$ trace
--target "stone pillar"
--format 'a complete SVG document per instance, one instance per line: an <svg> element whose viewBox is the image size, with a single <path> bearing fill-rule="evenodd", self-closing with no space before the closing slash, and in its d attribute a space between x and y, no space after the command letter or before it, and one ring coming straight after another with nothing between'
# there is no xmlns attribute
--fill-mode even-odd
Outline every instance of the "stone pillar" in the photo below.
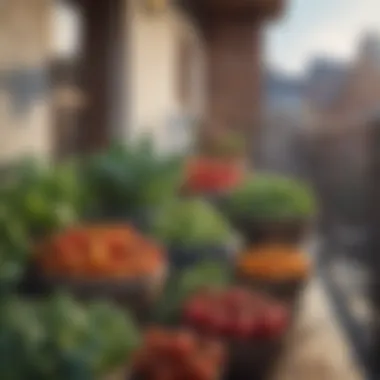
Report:
<svg viewBox="0 0 380 380"><path fill-rule="evenodd" d="M126 6L126 0L101 1L85 0L77 0L81 7L83 18L83 42L82 83L86 98L86 108L84 112L79 135L78 150L89 152L104 148L112 140L114 132L112 128L116 100L114 94L120 90L116 85L121 85L123 77L121 70L115 70L115 60L120 59L122 47L122 41L126 38L124 24L124 17ZM116 77L118 81L115 85Z"/></svg>
<svg viewBox="0 0 380 380"><path fill-rule="evenodd" d="M212 22L204 27L204 32L206 49L208 88L206 111L207 128L213 131L240 131L246 134L249 143L253 138L253 132L258 126L260 91L260 79L261 75L260 64L261 55L260 42L260 25L256 23L223 20Z"/></svg>
<svg viewBox="0 0 380 380"><path fill-rule="evenodd" d="M206 49L206 59L208 66L208 94L206 108L205 130L212 135L219 131L241 131L246 135L248 147L252 156L254 145L254 139L260 125L261 73L261 31L266 20L275 18L283 12L286 2L282 0L181 0L180 2L193 14L203 29Z"/></svg>

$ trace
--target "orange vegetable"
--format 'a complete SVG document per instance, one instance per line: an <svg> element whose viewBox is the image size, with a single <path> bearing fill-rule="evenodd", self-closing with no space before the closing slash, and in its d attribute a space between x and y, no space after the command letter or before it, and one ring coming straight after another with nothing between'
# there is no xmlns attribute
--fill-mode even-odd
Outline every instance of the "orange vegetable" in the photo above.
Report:
<svg viewBox="0 0 380 380"><path fill-rule="evenodd" d="M283 280L304 279L310 274L310 263L306 255L302 252L290 246L276 245L268 245L264 246L253 248L242 254L238 260L237 267L238 273L248 277L272 280Z"/></svg>
<svg viewBox="0 0 380 380"><path fill-rule="evenodd" d="M147 240L136 231L128 226L90 226L73 228L50 238L36 248L36 260L45 275L56 276L88 278L133 278L155 274L164 265L164 258L162 250L152 242Z"/></svg>

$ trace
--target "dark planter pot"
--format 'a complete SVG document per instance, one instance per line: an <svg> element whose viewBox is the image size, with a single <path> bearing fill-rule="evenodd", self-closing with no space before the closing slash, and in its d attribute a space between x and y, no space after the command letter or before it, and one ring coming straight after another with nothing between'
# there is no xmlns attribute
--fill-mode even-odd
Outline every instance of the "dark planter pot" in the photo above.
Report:
<svg viewBox="0 0 380 380"><path fill-rule="evenodd" d="M271 373L279 357L283 350L284 342L284 338L282 337L276 339L266 340L244 341L238 340L229 342L229 363L224 380L249 380L253 379L262 380L267 379Z"/></svg>
<svg viewBox="0 0 380 380"><path fill-rule="evenodd" d="M274 281L248 277L237 275L236 278L236 282L242 286L246 286L253 289L266 294L288 305L291 309L293 315L298 310L298 306L301 295L307 283L305 279L293 280Z"/></svg>
<svg viewBox="0 0 380 380"><path fill-rule="evenodd" d="M196 265L200 263L208 261L223 262L233 262L233 260L235 253L233 248L227 245L223 246L208 246L192 247L176 246L174 245L168 248L168 257L171 268L175 270L182 270Z"/></svg>
<svg viewBox="0 0 380 380"><path fill-rule="evenodd" d="M32 298L43 298L53 293L58 290L63 290L68 292L78 299L85 301L96 299L101 299L110 301L118 305L131 311L136 317L139 322L144 323L146 318L150 315L150 310L161 293L163 287L167 276L167 269L163 270L154 276L137 278L132 280L114 279L94 280L48 277L43 276L35 265L30 265L30 267L25 275L23 280L18 289L19 293Z"/></svg>
<svg viewBox="0 0 380 380"><path fill-rule="evenodd" d="M251 340L237 339L228 339L213 335L189 325L185 328L187 328L206 338L215 339L223 342L227 350L227 358L226 367L223 372L223 380L249 380L253 379L262 380L267 379L282 351L288 330L285 331L277 337L269 339L255 339Z"/></svg>
<svg viewBox="0 0 380 380"><path fill-rule="evenodd" d="M259 220L254 220L239 218L230 218L232 224L244 237L249 244L262 244L274 242L289 244L300 244L306 237L310 228L310 221L293 219L273 221Z"/></svg>

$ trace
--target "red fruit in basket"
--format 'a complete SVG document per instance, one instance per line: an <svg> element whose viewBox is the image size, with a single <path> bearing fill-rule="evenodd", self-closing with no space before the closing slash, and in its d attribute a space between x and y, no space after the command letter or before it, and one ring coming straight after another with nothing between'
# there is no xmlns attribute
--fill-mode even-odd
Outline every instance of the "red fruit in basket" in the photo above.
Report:
<svg viewBox="0 0 380 380"><path fill-rule="evenodd" d="M235 288L234 288L225 293L223 297L225 304L228 308L237 308L248 303L250 295L245 289Z"/></svg>
<svg viewBox="0 0 380 380"><path fill-rule="evenodd" d="M255 314L253 314L248 312L245 314L243 314L238 317L236 321L236 329L234 333L234 337L242 339L248 339L254 336L258 328L258 320Z"/></svg>
<svg viewBox="0 0 380 380"><path fill-rule="evenodd" d="M157 371L155 371L152 377L149 377L149 379L156 380L177 380L177 377L175 372L169 367L164 367L166 368L161 368Z"/></svg>
<svg viewBox="0 0 380 380"><path fill-rule="evenodd" d="M185 307L185 311L184 314L186 322L192 324L198 325L202 325L207 322L209 318L209 314L206 306L201 301L197 300L193 300Z"/></svg>
<svg viewBox="0 0 380 380"><path fill-rule="evenodd" d="M270 306L263 315L262 326L262 332L265 337L275 338L283 334L287 328L289 320L288 312L285 307L279 306Z"/></svg>
<svg viewBox="0 0 380 380"><path fill-rule="evenodd" d="M217 310L210 316L209 329L212 334L223 335L227 335L230 333L231 327L230 319L227 314L223 311L217 311Z"/></svg>
<svg viewBox="0 0 380 380"><path fill-rule="evenodd" d="M195 352L196 348L196 343L195 339L193 335L187 332L178 332L174 338L173 336L173 353L176 357L181 358L185 358Z"/></svg>
<svg viewBox="0 0 380 380"><path fill-rule="evenodd" d="M215 379L216 371L214 363L212 363L204 357L199 354L189 359L189 363L183 378L180 379L197 380L206 380Z"/></svg>
<svg viewBox="0 0 380 380"><path fill-rule="evenodd" d="M144 345L144 346L148 348L148 349L155 350L160 349L164 346L166 346L168 339L168 335L165 331L160 329L161 328L152 328L145 334Z"/></svg>

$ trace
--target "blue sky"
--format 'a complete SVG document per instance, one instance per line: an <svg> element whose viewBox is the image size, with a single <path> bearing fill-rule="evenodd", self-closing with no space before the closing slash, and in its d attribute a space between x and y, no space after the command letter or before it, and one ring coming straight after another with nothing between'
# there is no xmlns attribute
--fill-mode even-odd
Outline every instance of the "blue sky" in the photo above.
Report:
<svg viewBox="0 0 380 380"><path fill-rule="evenodd" d="M380 35L380 0L288 0L287 11L281 19L268 28L266 46L266 58L270 65L291 72L302 72L307 66L308 61L315 56L327 55L337 59L350 59L356 51L359 37L366 31L377 31Z"/></svg>

